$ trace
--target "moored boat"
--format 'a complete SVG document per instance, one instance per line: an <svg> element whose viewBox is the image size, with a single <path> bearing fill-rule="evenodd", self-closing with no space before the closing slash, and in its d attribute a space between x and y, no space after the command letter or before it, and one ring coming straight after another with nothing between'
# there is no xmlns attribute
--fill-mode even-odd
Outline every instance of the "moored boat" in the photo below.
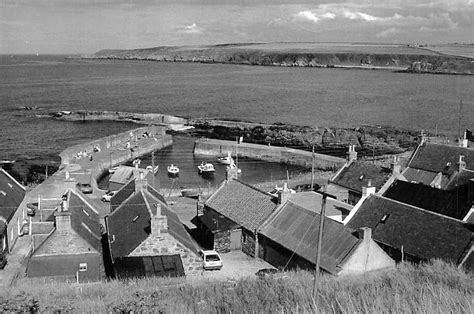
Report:
<svg viewBox="0 0 474 314"><path fill-rule="evenodd" d="M201 164L197 166L198 170L200 174L207 174L214 173L215 169L213 164L211 163L206 162L202 162Z"/></svg>
<svg viewBox="0 0 474 314"><path fill-rule="evenodd" d="M154 174L156 174L158 171L159 167L158 165L153 168L153 166L149 165L146 167L146 171L147 170L153 173Z"/></svg>
<svg viewBox="0 0 474 314"><path fill-rule="evenodd" d="M217 162L221 163L222 164L231 165L231 164L233 160L232 156L231 158L231 153L229 152L228 151L227 156L225 156L217 157Z"/></svg>
<svg viewBox="0 0 474 314"><path fill-rule="evenodd" d="M195 189L189 188L183 188L179 191L181 191L181 195L184 197L193 198L198 198L200 193L200 189L194 188Z"/></svg>
<svg viewBox="0 0 474 314"><path fill-rule="evenodd" d="M172 164L171 165L167 167L168 174L174 176L178 175L179 173L179 169L176 165Z"/></svg>

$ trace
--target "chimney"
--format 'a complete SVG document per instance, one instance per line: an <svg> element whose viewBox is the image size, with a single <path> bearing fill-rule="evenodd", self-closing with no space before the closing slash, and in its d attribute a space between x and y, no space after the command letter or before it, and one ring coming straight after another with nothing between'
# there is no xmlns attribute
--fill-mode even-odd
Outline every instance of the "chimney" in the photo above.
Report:
<svg viewBox="0 0 474 314"><path fill-rule="evenodd" d="M145 177L144 179L144 175L143 171L139 171L138 176L135 180L135 192L139 192L145 190L148 184L148 183Z"/></svg>
<svg viewBox="0 0 474 314"><path fill-rule="evenodd" d="M401 172L401 167L399 163L399 157L397 156L393 156L393 160L391 165L392 175L396 176L400 174Z"/></svg>
<svg viewBox="0 0 474 314"><path fill-rule="evenodd" d="M54 213L55 219L56 230L59 231L70 231L71 229L71 213L68 209L68 206L67 195L63 195L62 200L60 206L56 212Z"/></svg>
<svg viewBox="0 0 474 314"><path fill-rule="evenodd" d="M152 215L150 225L151 223L151 233L152 235L156 235L166 233L168 233L168 229L167 216L161 214L161 204L153 204L156 208L156 214Z"/></svg>
<svg viewBox="0 0 474 314"><path fill-rule="evenodd" d="M278 202L279 204L283 204L286 203L289 198L290 194L291 194L291 190L287 188L287 183L284 183L283 189L282 190L278 192Z"/></svg>
<svg viewBox="0 0 474 314"><path fill-rule="evenodd" d="M464 155L460 155L459 158L458 167L458 171L460 172L466 168L466 162L464 160Z"/></svg>
<svg viewBox="0 0 474 314"><path fill-rule="evenodd" d="M372 186L371 185L371 180L369 180L367 186L362 187L362 197L367 197L372 194L375 194L376 190L376 187Z"/></svg>
<svg viewBox="0 0 474 314"><path fill-rule="evenodd" d="M351 162L357 160L357 152L355 150L355 145L351 145L349 146L348 155L348 162Z"/></svg>
<svg viewBox="0 0 474 314"><path fill-rule="evenodd" d="M465 130L463 137L459 139L459 146L463 148L467 148L468 146L469 141L467 137L467 134L468 130Z"/></svg>
<svg viewBox="0 0 474 314"><path fill-rule="evenodd" d="M371 240L372 238L372 229L367 227L363 227L358 230L358 236L363 242L367 242Z"/></svg>

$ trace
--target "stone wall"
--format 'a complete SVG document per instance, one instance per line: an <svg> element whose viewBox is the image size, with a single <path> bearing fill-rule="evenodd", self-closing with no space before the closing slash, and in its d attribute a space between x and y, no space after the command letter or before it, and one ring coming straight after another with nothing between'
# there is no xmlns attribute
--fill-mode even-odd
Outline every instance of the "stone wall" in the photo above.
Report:
<svg viewBox="0 0 474 314"><path fill-rule="evenodd" d="M283 147L271 146L246 143L237 144L235 141L231 141L204 139L200 139L195 142L194 149L194 154L199 155L214 156L226 154L229 152L233 155L273 162L285 163L295 165L311 168L312 164L312 153L310 152ZM314 154L315 158L315 169L328 170L338 169L346 163L345 159L321 154Z"/></svg>
<svg viewBox="0 0 474 314"><path fill-rule="evenodd" d="M128 256L150 256L171 255L180 254L186 276L191 276L200 275L202 271L202 260L197 253L192 251L183 245L172 236L171 234L162 232L158 234L150 234L148 238L144 241L133 251Z"/></svg>
<svg viewBox="0 0 474 314"><path fill-rule="evenodd" d="M230 236L231 230L226 230L228 231L223 231L216 233L214 233L214 250L215 250L220 253L225 253L230 252Z"/></svg>
<svg viewBox="0 0 474 314"><path fill-rule="evenodd" d="M246 254L252 257L256 256L255 255L255 237L254 233L250 232L242 227L242 251Z"/></svg>

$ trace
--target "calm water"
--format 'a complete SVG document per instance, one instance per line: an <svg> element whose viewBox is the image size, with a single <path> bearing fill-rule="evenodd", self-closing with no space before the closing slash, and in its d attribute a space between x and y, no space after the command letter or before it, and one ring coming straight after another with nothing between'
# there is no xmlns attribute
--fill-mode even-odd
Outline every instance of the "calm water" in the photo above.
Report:
<svg viewBox="0 0 474 314"><path fill-rule="evenodd" d="M159 170L156 178L159 182L161 188L199 187L204 188L210 187L214 188L225 179L226 165L220 164L216 162L216 158L213 157L193 156L194 138L183 136L173 136L173 146L155 152L154 165L159 165ZM270 163L252 159L241 159L238 160L238 165L242 170L239 178L248 183L256 183L266 179L272 180L285 180L288 174L289 178L311 171L306 168L277 163ZM203 176L198 174L197 167L202 161L208 161L214 164L216 170L214 174ZM168 176L166 167L173 163L178 166L180 170L179 176L175 177ZM145 167L152 164L151 155L142 157L140 167Z"/></svg>
<svg viewBox="0 0 474 314"><path fill-rule="evenodd" d="M59 160L56 155L66 147L77 143L127 130L137 126L123 123L71 123L36 118L34 114L66 110L110 110L138 112L154 112L189 117L201 117L326 126L354 126L362 124L390 125L405 128L435 130L437 125L438 132L456 135L458 126L459 101L463 101L462 128L469 127L474 128L474 76L428 75L419 75L363 70L262 67L187 63L167 63L134 61L68 60L60 56L0 56L0 104L1 116L0 159L35 160ZM38 110L25 111L19 110L20 106L39 106Z"/></svg>

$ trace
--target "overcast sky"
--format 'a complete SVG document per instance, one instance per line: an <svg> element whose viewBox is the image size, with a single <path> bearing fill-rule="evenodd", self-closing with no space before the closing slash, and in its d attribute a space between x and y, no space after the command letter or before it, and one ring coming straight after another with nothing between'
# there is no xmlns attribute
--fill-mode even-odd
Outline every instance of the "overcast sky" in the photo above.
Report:
<svg viewBox="0 0 474 314"><path fill-rule="evenodd" d="M13 53L91 53L103 49L152 47L166 45L189 45L246 42L359 42L382 43L450 43L457 42L474 43L474 0L354 0L350 1L266 0L148 0L125 1L119 0L0 0L0 54Z"/></svg>

